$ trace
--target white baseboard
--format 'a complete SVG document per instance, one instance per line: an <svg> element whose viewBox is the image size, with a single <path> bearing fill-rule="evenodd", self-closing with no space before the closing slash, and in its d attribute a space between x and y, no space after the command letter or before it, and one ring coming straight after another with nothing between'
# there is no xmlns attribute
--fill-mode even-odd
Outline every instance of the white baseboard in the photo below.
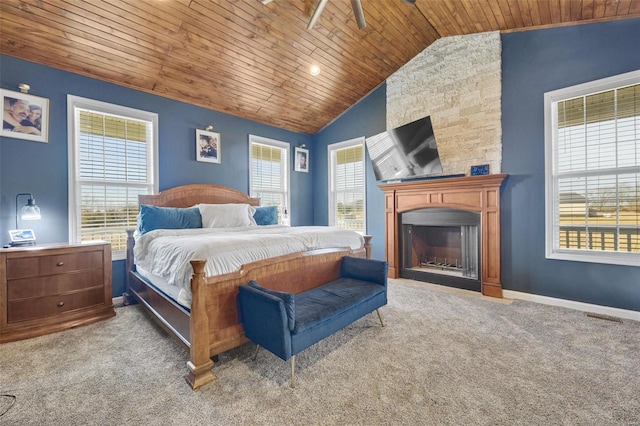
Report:
<svg viewBox="0 0 640 426"><path fill-rule="evenodd" d="M122 296L117 296L119 297L114 297L112 300L113 305L117 307L118 306L122 306L124 302L124 297Z"/></svg>
<svg viewBox="0 0 640 426"><path fill-rule="evenodd" d="M510 299L528 301L549 305L556 306L592 313L637 321L640 321L640 312L586 303L531 294L529 293L507 290L503 290L503 297Z"/></svg>

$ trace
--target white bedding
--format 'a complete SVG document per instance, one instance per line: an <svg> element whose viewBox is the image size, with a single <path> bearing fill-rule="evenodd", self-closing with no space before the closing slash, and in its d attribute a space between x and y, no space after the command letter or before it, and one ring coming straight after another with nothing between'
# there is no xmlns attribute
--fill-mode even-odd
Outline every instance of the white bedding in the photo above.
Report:
<svg viewBox="0 0 640 426"><path fill-rule="evenodd" d="M324 248L339 247L359 248L363 246L364 240L361 235L353 231L338 228L314 226L294 227L273 225L232 228L207 228L168 230L162 229L152 231L137 237L134 249L134 262L150 273L163 279L170 285L179 288L178 302L189 307L191 299L189 282L193 271L189 261L195 259L206 259L205 276L214 276L237 271L242 265L264 259L292 253Z"/></svg>

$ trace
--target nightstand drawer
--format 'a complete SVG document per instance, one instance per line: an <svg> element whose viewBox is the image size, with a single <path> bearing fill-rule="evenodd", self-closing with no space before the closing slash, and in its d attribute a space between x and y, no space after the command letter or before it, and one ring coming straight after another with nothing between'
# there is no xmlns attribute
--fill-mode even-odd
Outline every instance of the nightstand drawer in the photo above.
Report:
<svg viewBox="0 0 640 426"><path fill-rule="evenodd" d="M14 301L24 299L63 294L73 291L81 290L103 286L103 271L101 268L84 271L41 277L14 279L7 282L7 295L8 301Z"/></svg>
<svg viewBox="0 0 640 426"><path fill-rule="evenodd" d="M101 268L103 265L103 251L81 251L83 252L65 253L60 254L26 257L7 258L7 280L13 279L35 277L66 273L75 271Z"/></svg>
<svg viewBox="0 0 640 426"><path fill-rule="evenodd" d="M69 294L49 296L33 299L26 299L8 302L8 323L12 323L57 315L61 313L81 308L104 304L105 300L103 287L93 289Z"/></svg>

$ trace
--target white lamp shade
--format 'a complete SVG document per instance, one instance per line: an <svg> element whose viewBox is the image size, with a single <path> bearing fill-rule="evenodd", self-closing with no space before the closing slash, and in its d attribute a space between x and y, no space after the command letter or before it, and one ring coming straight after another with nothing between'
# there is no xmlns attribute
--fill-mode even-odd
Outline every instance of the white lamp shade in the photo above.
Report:
<svg viewBox="0 0 640 426"><path fill-rule="evenodd" d="M31 205L26 205L22 207L21 212L21 219L24 220L40 220L41 218L40 209L37 205L33 204Z"/></svg>

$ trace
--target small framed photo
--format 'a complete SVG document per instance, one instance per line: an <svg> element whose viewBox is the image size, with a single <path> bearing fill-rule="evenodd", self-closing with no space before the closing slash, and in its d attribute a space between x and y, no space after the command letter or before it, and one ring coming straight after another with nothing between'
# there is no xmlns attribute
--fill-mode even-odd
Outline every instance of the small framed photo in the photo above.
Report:
<svg viewBox="0 0 640 426"><path fill-rule="evenodd" d="M221 163L221 144L220 135L221 134L204 130L196 129L196 159L197 161L213 163Z"/></svg>
<svg viewBox="0 0 640 426"><path fill-rule="evenodd" d="M295 165L294 170L300 172L307 172L308 174L309 168L309 150L301 147L295 147Z"/></svg>
<svg viewBox="0 0 640 426"><path fill-rule="evenodd" d="M8 137L46 143L48 142L49 99L35 96L24 93L11 91L4 89L0 89L0 97L3 107L3 124L0 136Z"/></svg>

